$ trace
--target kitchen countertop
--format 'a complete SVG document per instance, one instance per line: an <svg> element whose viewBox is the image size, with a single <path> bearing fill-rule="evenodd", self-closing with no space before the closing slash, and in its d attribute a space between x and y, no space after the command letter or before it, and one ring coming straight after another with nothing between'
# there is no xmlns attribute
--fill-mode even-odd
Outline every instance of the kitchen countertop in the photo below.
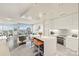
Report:
<svg viewBox="0 0 79 59"><path fill-rule="evenodd" d="M7 38L6 36L0 36L0 40L4 39L8 39Z"/></svg>
<svg viewBox="0 0 79 59"><path fill-rule="evenodd" d="M56 37L46 36L41 36L37 35L33 35L30 37L34 37L39 39L40 40L44 41L49 40L53 38L57 38Z"/></svg>

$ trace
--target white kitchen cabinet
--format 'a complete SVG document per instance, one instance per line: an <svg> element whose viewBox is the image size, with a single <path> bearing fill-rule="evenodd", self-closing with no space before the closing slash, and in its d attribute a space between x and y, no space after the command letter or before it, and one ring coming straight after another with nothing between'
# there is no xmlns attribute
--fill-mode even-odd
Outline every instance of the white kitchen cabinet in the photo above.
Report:
<svg viewBox="0 0 79 59"><path fill-rule="evenodd" d="M9 56L10 54L9 49L6 42L6 39L3 39L1 36L0 39L0 56Z"/></svg>
<svg viewBox="0 0 79 59"><path fill-rule="evenodd" d="M71 37L67 37L66 40L66 47L73 50L74 51L78 52L78 38Z"/></svg>
<svg viewBox="0 0 79 59"><path fill-rule="evenodd" d="M18 44L17 39L19 38L11 36L10 35L8 42L8 46L10 50L12 50L18 47Z"/></svg>
<svg viewBox="0 0 79 59"><path fill-rule="evenodd" d="M56 54L56 50L57 48L56 47L57 41L56 37L53 37L45 39L44 44L44 56L54 56L52 55Z"/></svg>

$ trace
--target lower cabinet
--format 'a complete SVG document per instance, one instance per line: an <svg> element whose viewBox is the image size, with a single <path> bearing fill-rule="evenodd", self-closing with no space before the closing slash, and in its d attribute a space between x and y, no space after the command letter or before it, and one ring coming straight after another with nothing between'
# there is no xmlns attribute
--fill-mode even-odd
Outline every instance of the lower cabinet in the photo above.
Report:
<svg viewBox="0 0 79 59"><path fill-rule="evenodd" d="M2 39L4 40L0 40L0 56L9 56L10 54L9 49L7 45L6 40Z"/></svg>
<svg viewBox="0 0 79 59"><path fill-rule="evenodd" d="M66 47L73 50L74 51L78 52L78 39L73 37L70 37L66 38Z"/></svg>

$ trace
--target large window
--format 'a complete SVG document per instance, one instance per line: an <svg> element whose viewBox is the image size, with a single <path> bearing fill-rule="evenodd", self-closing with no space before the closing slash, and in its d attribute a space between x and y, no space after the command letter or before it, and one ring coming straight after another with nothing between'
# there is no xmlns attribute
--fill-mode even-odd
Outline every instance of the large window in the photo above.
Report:
<svg viewBox="0 0 79 59"><path fill-rule="evenodd" d="M32 24L27 24L19 23L18 26L19 30L27 30L27 28L30 28L32 31Z"/></svg>
<svg viewBox="0 0 79 59"><path fill-rule="evenodd" d="M31 28L32 31L32 24L27 24L19 23L17 24L0 24L0 30L14 30L15 28L21 30L26 30L28 27Z"/></svg>
<svg viewBox="0 0 79 59"><path fill-rule="evenodd" d="M28 29L29 27L31 31L29 32L32 32L32 29L33 25L31 24L17 23L19 24L0 24L0 34L2 35L6 35L7 36L13 34L14 34L14 33L16 30L18 34L21 35L28 35L28 31L29 33Z"/></svg>
<svg viewBox="0 0 79 59"><path fill-rule="evenodd" d="M17 28L16 25L17 24L0 24L0 30L14 30L12 29Z"/></svg>

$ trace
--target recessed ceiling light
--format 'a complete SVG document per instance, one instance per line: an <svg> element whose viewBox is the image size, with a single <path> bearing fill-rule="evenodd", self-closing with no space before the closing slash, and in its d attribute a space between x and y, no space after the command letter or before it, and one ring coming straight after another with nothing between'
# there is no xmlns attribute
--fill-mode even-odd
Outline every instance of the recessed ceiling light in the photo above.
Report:
<svg viewBox="0 0 79 59"><path fill-rule="evenodd" d="M20 18L29 19L29 20L33 19L32 16L23 16Z"/></svg>
<svg viewBox="0 0 79 59"><path fill-rule="evenodd" d="M27 17L25 16L20 17L25 19Z"/></svg>
<svg viewBox="0 0 79 59"><path fill-rule="evenodd" d="M13 20L10 18L4 18L7 20Z"/></svg>
<svg viewBox="0 0 79 59"><path fill-rule="evenodd" d="M39 15L39 18L42 18L43 14L41 13L39 13L38 17Z"/></svg>

